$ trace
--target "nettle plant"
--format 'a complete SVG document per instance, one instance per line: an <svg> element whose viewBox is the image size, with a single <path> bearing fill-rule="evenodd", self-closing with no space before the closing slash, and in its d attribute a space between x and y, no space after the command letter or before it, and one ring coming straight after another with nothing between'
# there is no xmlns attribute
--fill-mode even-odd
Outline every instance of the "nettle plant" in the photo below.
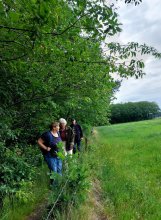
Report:
<svg viewBox="0 0 161 220"><path fill-rule="evenodd" d="M87 198L88 194L91 184L91 179L89 161L86 156L82 153L83 154L79 155L77 153L74 155L69 155L64 158L63 161L64 166L63 167L63 175L61 176L55 173L51 174L51 178L53 178L57 184L57 185L53 187L53 191L50 195L49 200L51 205L54 204L58 197L57 206L58 210L68 211L69 206L78 206ZM55 190L55 187L57 187L58 190ZM57 213L53 214L54 215Z"/></svg>

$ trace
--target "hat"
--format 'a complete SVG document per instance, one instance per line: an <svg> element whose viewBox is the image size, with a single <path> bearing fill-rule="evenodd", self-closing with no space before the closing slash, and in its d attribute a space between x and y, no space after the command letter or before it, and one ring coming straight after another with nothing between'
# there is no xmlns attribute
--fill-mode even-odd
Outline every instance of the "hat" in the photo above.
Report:
<svg viewBox="0 0 161 220"><path fill-rule="evenodd" d="M60 118L59 121L61 124L65 124L66 126L67 122L64 118Z"/></svg>

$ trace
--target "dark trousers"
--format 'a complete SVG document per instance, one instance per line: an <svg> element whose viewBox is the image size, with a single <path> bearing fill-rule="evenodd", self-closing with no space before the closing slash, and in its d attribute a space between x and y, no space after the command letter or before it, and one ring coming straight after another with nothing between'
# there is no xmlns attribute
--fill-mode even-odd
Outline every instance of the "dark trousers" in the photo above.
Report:
<svg viewBox="0 0 161 220"><path fill-rule="evenodd" d="M74 155L77 151L80 152L81 150L81 140L75 140L73 150Z"/></svg>

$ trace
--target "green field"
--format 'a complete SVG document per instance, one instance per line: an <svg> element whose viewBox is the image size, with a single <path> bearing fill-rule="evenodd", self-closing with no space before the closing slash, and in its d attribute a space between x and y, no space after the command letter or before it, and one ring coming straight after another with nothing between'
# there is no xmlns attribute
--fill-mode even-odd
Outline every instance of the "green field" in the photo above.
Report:
<svg viewBox="0 0 161 220"><path fill-rule="evenodd" d="M111 219L148 219L153 220L161 219L161 119L152 120L139 122L129 123L107 126L100 127L96 129L95 140L96 146L95 154L98 162L97 163L98 178L100 179L102 188L102 198L104 202L106 211Z"/></svg>

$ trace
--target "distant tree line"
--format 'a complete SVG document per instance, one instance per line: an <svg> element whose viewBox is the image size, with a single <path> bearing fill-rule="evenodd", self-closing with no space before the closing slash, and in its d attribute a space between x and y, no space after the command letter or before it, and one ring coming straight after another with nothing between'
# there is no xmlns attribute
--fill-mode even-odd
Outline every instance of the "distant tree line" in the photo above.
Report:
<svg viewBox="0 0 161 220"><path fill-rule="evenodd" d="M161 116L161 111L158 105L154 102L140 101L142 102L132 102L116 104L112 104L110 110L111 108L111 117L110 122L113 124L117 123L121 123L128 122L145 120L155 118L153 117Z"/></svg>

